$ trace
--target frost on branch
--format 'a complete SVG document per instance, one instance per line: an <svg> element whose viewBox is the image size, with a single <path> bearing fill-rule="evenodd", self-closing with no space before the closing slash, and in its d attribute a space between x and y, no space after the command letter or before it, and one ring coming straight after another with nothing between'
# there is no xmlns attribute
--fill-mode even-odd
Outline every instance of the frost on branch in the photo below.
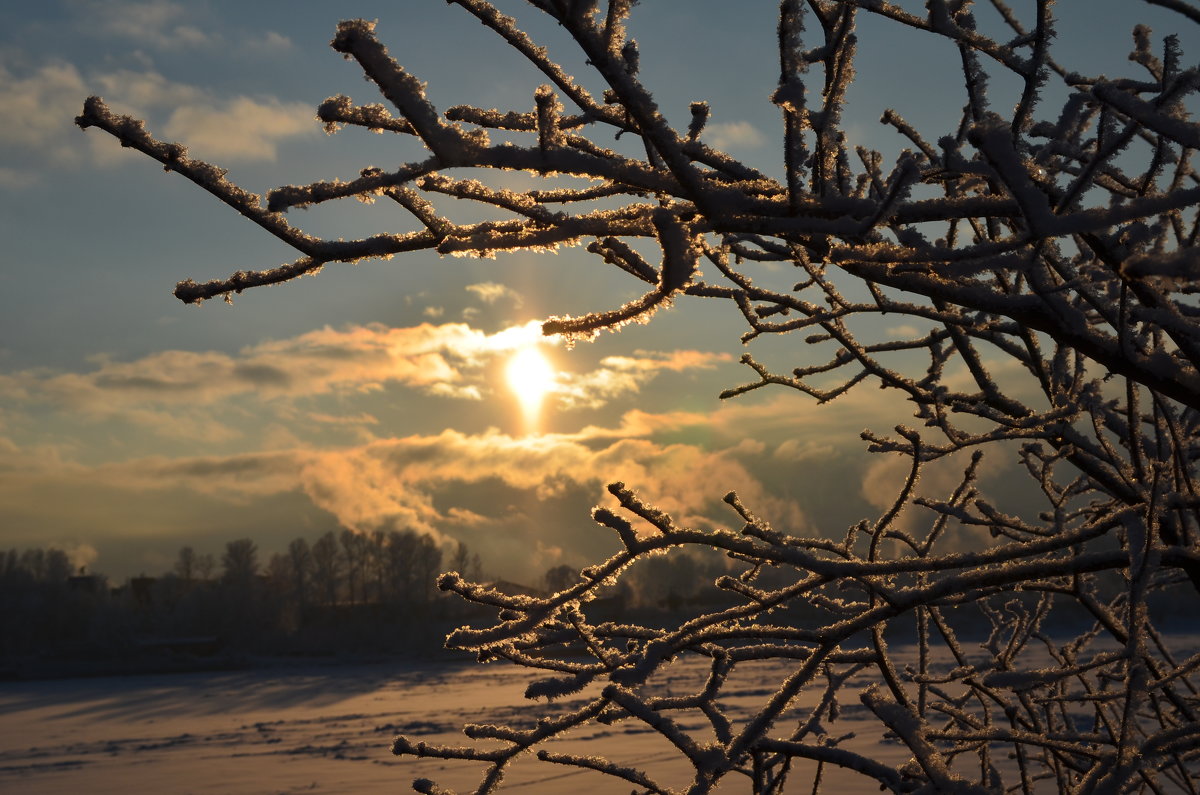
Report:
<svg viewBox="0 0 1200 795"><path fill-rule="evenodd" d="M615 266L643 284L641 298L579 317L548 319L544 331L580 339L639 320L683 296L728 300L748 325L743 340L797 331L799 365L784 373L746 353L749 380L722 393L730 398L768 386L787 387L824 404L870 383L912 403L916 426L864 431L867 450L909 462L891 505L874 518L809 536L776 525L731 493L729 528L704 531L681 525L620 483L610 487L620 509L597 508L593 520L616 535L620 551L550 596L511 596L447 574L440 587L498 612L495 625L452 632L448 645L539 671L526 695L566 703L534 724L466 726L472 745L444 747L398 737L394 752L485 765L478 792L492 792L522 753L645 792L704 792L735 778L757 793L818 791L831 770L892 792L1195 792L1200 789L1199 654L1161 621L1166 604L1185 622L1200 606L1199 276L1200 184L1192 165L1200 131L1191 114L1200 74L1183 59L1177 39L1135 27L1129 76L1080 75L1056 60L1055 43L1079 34L1056 25L1052 4L930 0L921 14L879 0L783 0L761 29L779 47L779 83L761 89L783 116L778 172L762 173L711 147L704 132L718 111L694 97L686 130L671 126L641 79L629 0L530 0L567 31L605 91L594 97L486 0L453 0L542 73L525 108L433 107L421 81L390 57L371 23L342 22L332 46L357 62L391 107L334 96L317 111L330 133L346 125L412 137L427 151L413 162L254 196L92 97L77 122L100 128L200 186L299 252L293 264L176 288L182 301L197 302L314 272L323 266L424 249L464 256L583 243L599 267ZM920 131L893 108L880 117L904 149L888 167L881 152L848 147L843 125L862 17L954 44L962 77L961 120L951 131ZM596 599L637 560L692 548L725 554L724 602L665 627L597 619ZM419 231L346 241L310 237L285 220L288 210L341 199L389 197L418 221ZM563 753L552 740L595 725L639 727L669 743L691 773L669 781L632 761ZM1017 459L1037 499L995 504L977 486L985 462ZM905 752L900 764L860 752L845 729L851 707ZM508 191L476 178L483 169L577 178L584 186ZM459 225L438 214L431 193L501 209L508 220ZM702 660L708 674L690 692L665 695L655 686L681 657ZM724 699L744 680L760 683L765 662L777 676L769 693L746 713L732 713ZM988 96L990 80L1005 73L1020 90L1011 113ZM960 473L956 484L937 493L920 482L931 466ZM1150 0L1195 25L1200 14L1183 0ZM1063 101L1050 108L1041 93L1053 82ZM419 792L448 791L421 778Z"/></svg>

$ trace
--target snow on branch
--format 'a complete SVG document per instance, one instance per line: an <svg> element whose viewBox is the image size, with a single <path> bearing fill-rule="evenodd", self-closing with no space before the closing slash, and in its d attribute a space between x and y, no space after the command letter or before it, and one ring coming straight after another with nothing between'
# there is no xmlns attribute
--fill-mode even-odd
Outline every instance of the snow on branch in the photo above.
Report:
<svg viewBox="0 0 1200 795"><path fill-rule="evenodd" d="M484 765L477 793L497 791L511 765L542 762L643 791L704 793L732 778L759 794L821 790L826 775L893 792L1198 792L1200 784L1195 635L1180 635L1200 598L1200 254L1200 178L1191 165L1200 135L1189 113L1200 72L1184 68L1177 37L1133 29L1133 77L1083 76L1055 60L1059 42L1085 34L1059 25L1048 0L1015 10L998 0L1000 38L975 19L977 2L930 0L920 14L885 0L780 0L777 17L763 17L764 46L778 48L779 79L760 89L784 119L776 168L754 169L712 146L717 107L690 96L687 129L672 128L640 72L633 0L530 0L571 37L604 93L595 97L487 0L452 0L540 73L523 107L492 109L460 105L439 114L420 81L389 54L373 22L343 21L332 46L358 63L390 107L335 95L317 109L329 133L346 126L410 136L427 150L414 161L255 195L91 97L76 123L100 129L185 177L298 252L293 263L175 289L191 304L312 273L326 265L424 250L471 257L581 245L579 257L628 273L642 297L578 317L549 317L542 330L574 341L639 321L684 298L726 300L746 324L743 343L797 331L796 361L782 370L766 354L741 357L752 378L721 393L729 400L768 387L795 391L800 412L874 385L912 408L913 426L864 430L858 443L898 473L881 512L841 528L791 527L731 493L727 527L691 527L618 482L591 517L619 550L552 594L515 594L446 574L438 585L497 618L453 631L447 645L535 671L526 695L548 711L539 721L468 725L463 747L396 738L394 753ZM919 130L896 110L867 109L904 150L894 157L847 143L856 57L870 30L904 27L949 44L962 78L961 116L952 130ZM627 574L648 559L712 561L701 600L645 617L606 614ZM286 220L290 208L385 196L404 209L419 231L342 241L313 238ZM660 738L691 772L673 780L635 760L576 754L547 744L575 730L619 731L628 726ZM430 196L483 206L503 219L459 225L440 213ZM990 493L985 473L1015 462L1026 479L1021 498ZM988 92L1000 74L1021 93L1009 113ZM706 673L683 689L661 690L688 659ZM863 752L862 736L904 749L901 764ZM1146 0L1195 25L1200 14L1184 0ZM514 192L489 176L516 169L538 186ZM449 791L421 778L417 792ZM1062 105L1049 108L1052 81Z"/></svg>

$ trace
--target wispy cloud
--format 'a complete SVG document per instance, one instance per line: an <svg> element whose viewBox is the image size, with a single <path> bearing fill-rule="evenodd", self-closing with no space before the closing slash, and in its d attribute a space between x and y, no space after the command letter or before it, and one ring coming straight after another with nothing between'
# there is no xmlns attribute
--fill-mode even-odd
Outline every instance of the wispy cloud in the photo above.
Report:
<svg viewBox="0 0 1200 795"><path fill-rule="evenodd" d="M851 464L858 430L869 425L882 431L904 417L885 415L877 390L852 391L831 408L815 408L804 397L782 393L768 399L734 400L706 412L629 410L609 425L591 425L574 432L519 437L493 430L388 435L388 425L340 400L340 411L315 410L286 400L304 367L315 368L313 380L298 388L354 391L398 371L388 350L438 352L449 365L466 373L465 361L486 362L526 342L537 330L518 327L490 335L470 329L353 327L252 346L186 381L201 401L221 401L282 425L271 446L257 441L253 450L205 455L144 455L102 463L80 464L73 449L46 445L24 448L11 441L0 445L0 520L18 526L35 515L50 537L68 538L84 522L90 529L86 540L103 550L107 539L202 532L201 517L220 516L227 527L276 522L280 515L366 530L410 527L443 539L464 539L499 571L536 576L559 555L572 555L571 565L607 554L613 539L586 517L590 505L613 503L604 485L620 479L684 525L704 527L737 525L721 497L733 489L758 513L788 533L811 529L803 505L828 501L829 478L804 476L812 468L847 468L846 491L839 501L871 508L893 499L903 474L889 461L868 456L866 465ZM139 370L125 371L103 360L84 380L113 405L144 393L169 396L155 405L134 405L141 423L186 421L205 434L204 410L174 401L181 388ZM709 357L686 352L671 356L643 352L608 365L629 370L666 370L709 361ZM62 374L24 383L0 382L7 404L23 389L23 401L44 404L51 399L45 385ZM955 473L932 471L923 489L942 498ZM268 412L253 408L258 392L243 391L252 382L278 391ZM72 494L71 505L44 506L49 495ZM456 358L438 348L454 339L464 353ZM157 358L134 361L155 373ZM901 517L905 527L922 518L918 513ZM269 361L275 370L255 371L253 366ZM821 529L839 536L844 524Z"/></svg>
<svg viewBox="0 0 1200 795"><path fill-rule="evenodd" d="M210 49L229 54L231 49L249 54L266 53L278 54L295 46L289 37L277 31L269 30L241 36L219 27L203 4L179 2L168 0L91 0L82 6L84 13L79 24L91 35L121 39L140 50L167 51Z"/></svg>
<svg viewBox="0 0 1200 795"><path fill-rule="evenodd" d="M0 166L0 188L4 188L20 190L35 184L39 181L39 177L38 173L30 169L22 169Z"/></svg>
<svg viewBox="0 0 1200 795"><path fill-rule="evenodd" d="M90 80L115 108L140 118L151 119L167 114L162 129L164 136L189 146L194 156L227 162L275 160L279 143L287 139L308 136L317 137L319 132L311 105L298 102L286 103L272 97L247 97L219 98L194 86L171 81L156 71L119 70L115 72L94 75ZM100 159L104 160L104 149L97 148ZM78 94L73 104L81 102Z"/></svg>
<svg viewBox="0 0 1200 795"><path fill-rule="evenodd" d="M565 408L579 407L596 408L624 394L639 392L642 386L661 372L708 369L733 360L731 354L684 350L664 354L640 351L634 356L612 356L602 359L598 368L582 373L566 373L561 375L554 393Z"/></svg>
<svg viewBox="0 0 1200 795"><path fill-rule="evenodd" d="M89 93L102 95L116 111L150 121L151 131L188 145L198 157L226 162L275 159L281 141L320 134L310 104L285 102L273 97L246 97L220 98L195 86L170 80L153 69L98 71L85 75L72 63L57 61L39 64L20 54L11 54L9 66L0 65L0 103L6 110L6 123L0 126L0 183L21 188L39 180L47 168L78 167L88 156L96 165L117 166L136 156L106 136L94 133L85 137L72 122Z"/></svg>
<svg viewBox="0 0 1200 795"><path fill-rule="evenodd" d="M435 397L481 402L503 388L498 368L513 352L530 345L554 345L541 335L539 322L533 321L488 334L465 323L423 324L398 328L375 324L319 329L286 339L264 341L236 352L168 350L126 361L103 355L92 357L90 368L71 372L34 370L0 373L0 398L13 412L63 412L75 427L93 426L118 418L129 425L145 443L149 437L222 443L245 437L252 444L268 422L290 424L302 438L308 414L329 434L340 428L360 439L377 414L385 393L394 398L408 390ZM664 372L693 372L729 361L729 354L688 351L665 353L641 351L635 355L607 357L589 368L582 357L570 361L583 371L559 373L553 393L556 410L597 409L635 393ZM507 403L481 405L480 421L500 422ZM629 415L646 426L650 415ZM333 423L334 414L359 419Z"/></svg>
<svg viewBox="0 0 1200 795"><path fill-rule="evenodd" d="M806 520L792 500L769 495L746 462L756 460L773 467L762 442L732 437L709 439L707 444L655 441L655 433L701 424L701 415L676 413L658 416L636 411L626 415L619 428L603 433L596 429L580 434L549 434L519 437L491 430L473 435L449 428L435 435L418 434L334 449L302 448L281 451L178 459L152 458L97 467L91 477L129 490L188 488L215 498L236 501L299 489L318 507L335 515L344 526L366 531L395 523L437 534L463 510L496 519L509 509L503 504L479 505L468 496L473 486L499 483L508 489L530 492L546 500L571 485L584 487L596 503L612 504L605 485L620 479L684 523L707 527L730 520L720 498L734 488L749 502L794 527ZM434 497L449 486L453 492Z"/></svg>
<svg viewBox="0 0 1200 795"><path fill-rule="evenodd" d="M707 125L704 136L705 140L717 149L740 148L755 148L763 146L766 142L765 136L753 125L749 122L743 120L732 122L720 122Z"/></svg>
<svg viewBox="0 0 1200 795"><path fill-rule="evenodd" d="M568 436L515 437L493 431L473 435L447 429L439 434L386 439L339 449L302 448L232 455L179 458L151 457L90 467L66 463L27 467L0 482L0 520L37 510L26 504L49 493L74 493L79 510L65 515L64 523L81 512L99 517L90 529L95 539L141 533L140 523L111 510L113 505L157 517L161 530L192 524L196 508L214 512L241 510L257 514L263 504L301 498L317 511L334 516L339 525L362 531L398 527L412 528L441 539L470 536L491 550L491 564L527 575L529 552L540 543L548 548L573 549L571 534L585 534L593 551L612 541L586 517L590 505L615 503L604 487L610 480L623 480L684 525L699 527L726 526L737 521L720 497L734 488L757 509L792 528L805 524L804 514L793 500L770 496L734 446L710 450L697 445L625 438L596 446ZM548 514L556 504L567 514Z"/></svg>
<svg viewBox="0 0 1200 795"><path fill-rule="evenodd" d="M375 425L379 424L379 419L367 413L340 415L315 412L309 412L305 415L307 420L313 422L334 425L349 425L354 426Z"/></svg>
<svg viewBox="0 0 1200 795"><path fill-rule="evenodd" d="M67 164L79 163L81 159L78 137L67 138L74 128L69 122L82 105L82 97L86 95L85 82L73 64L52 61L18 73L0 65L0 106L5 107L5 123L0 126L0 145L12 154L41 152L48 158ZM10 181L25 179L29 173L15 164L8 168Z"/></svg>
<svg viewBox="0 0 1200 795"><path fill-rule="evenodd" d="M788 438L773 447L772 455L776 460L791 462L814 462L829 456L835 452L835 447L829 442L798 438Z"/></svg>
<svg viewBox="0 0 1200 795"><path fill-rule="evenodd" d="M589 425L567 436L573 439L583 441L595 439L640 438L707 425L709 416L706 412L673 411L658 413L649 412L638 409L632 409L624 413L616 426L612 427Z"/></svg>
<svg viewBox="0 0 1200 795"><path fill-rule="evenodd" d="M250 48L260 51L264 50L277 52L291 49L294 45L290 38L282 34L275 31L268 31L260 38L249 43Z"/></svg>
<svg viewBox="0 0 1200 795"><path fill-rule="evenodd" d="M144 118L159 109L176 107L209 99L207 92L195 86L170 80L160 73L150 69L144 70L121 69L111 72L103 72L89 75L88 82L102 95L112 102L120 105L122 112L130 113ZM77 104L80 98L74 97Z"/></svg>
<svg viewBox="0 0 1200 795"><path fill-rule="evenodd" d="M465 290L474 294L486 304L493 304L502 299L509 299L515 307L520 307L523 303L522 296L516 291L505 285L493 282L482 282L465 286Z"/></svg>
<svg viewBox="0 0 1200 795"><path fill-rule="evenodd" d="M236 354L168 350L123 363L104 356L94 357L95 368L88 372L52 374L30 371L0 377L0 393L19 398L48 400L57 404L102 414L131 405L201 405L251 393L259 400L299 397L336 392L368 392L392 382L445 395L447 387L463 386L490 359L540 337L536 324L514 327L490 335L460 323L399 328L391 328L376 324L335 329L327 327L284 340L268 341L244 348Z"/></svg>
<svg viewBox="0 0 1200 795"><path fill-rule="evenodd" d="M304 102L285 103L273 98L262 100L241 96L229 100L192 103L175 109L164 127L167 136L184 143L200 157L227 162L242 161L272 161L276 160L279 143L286 139L304 136L317 136L318 130L312 107Z"/></svg>
<svg viewBox="0 0 1200 795"><path fill-rule="evenodd" d="M186 4L161 0L109 0L88 4L89 20L93 30L101 34L128 39L137 46L165 49L209 46L213 41L212 35L204 31L189 20L189 9Z"/></svg>

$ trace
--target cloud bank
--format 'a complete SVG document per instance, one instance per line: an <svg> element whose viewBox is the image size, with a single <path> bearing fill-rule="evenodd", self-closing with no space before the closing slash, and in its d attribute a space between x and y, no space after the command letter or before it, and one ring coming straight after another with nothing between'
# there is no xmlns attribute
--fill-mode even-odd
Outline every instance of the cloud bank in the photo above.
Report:
<svg viewBox="0 0 1200 795"><path fill-rule="evenodd" d="M579 565L612 552L612 534L589 520L591 506L614 504L605 485L620 479L685 526L734 528L740 524L720 498L731 490L783 532L841 535L848 523L880 511L900 476L883 462L870 467L849 463L862 427L886 428L906 418L873 390L855 390L839 399L836 410L815 409L808 399L780 390L690 411L678 399L702 374L730 365L733 356L720 351L642 351L616 356L553 353L576 369L560 372L552 398L564 419L558 432L521 436L498 430L513 403L495 399L507 357L527 345L546 345L536 321L489 333L461 322L397 327L373 324L321 328L286 339L266 340L233 352L167 350L124 362L101 355L76 372L24 371L0 374L0 521L10 527L35 527L39 537L87 543L102 551L117 544L180 545L221 528L261 537L263 549L334 526L363 531L412 528L446 542L465 539L498 573L531 580L559 561ZM415 395L426 401L406 431L394 422ZM905 513L905 527L920 520L919 513ZM385 421L382 406L399 405ZM135 446L127 436L152 437Z"/></svg>

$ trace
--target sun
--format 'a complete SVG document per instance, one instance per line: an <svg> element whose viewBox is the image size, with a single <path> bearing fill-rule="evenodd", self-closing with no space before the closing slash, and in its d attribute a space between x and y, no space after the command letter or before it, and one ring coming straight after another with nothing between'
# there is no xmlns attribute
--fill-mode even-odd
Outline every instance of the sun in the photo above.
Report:
<svg viewBox="0 0 1200 795"><path fill-rule="evenodd" d="M536 344L521 348L515 352L509 361L506 370L506 376L510 387L518 399L528 428L535 428L546 395L553 390L556 383L555 370Z"/></svg>

